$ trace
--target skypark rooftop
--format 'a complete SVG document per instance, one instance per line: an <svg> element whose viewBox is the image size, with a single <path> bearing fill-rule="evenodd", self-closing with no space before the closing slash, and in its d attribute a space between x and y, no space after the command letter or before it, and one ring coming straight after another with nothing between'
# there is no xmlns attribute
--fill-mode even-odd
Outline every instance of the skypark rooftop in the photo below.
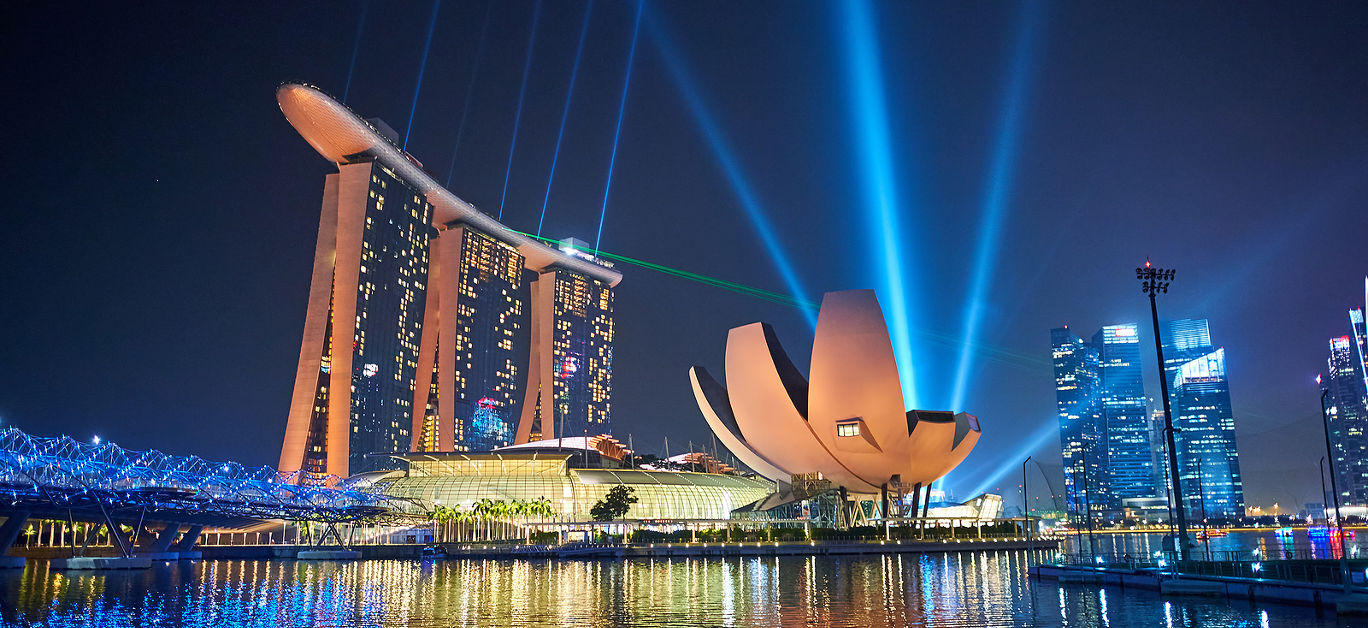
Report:
<svg viewBox="0 0 1368 628"><path fill-rule="evenodd" d="M424 170L421 163L383 134L372 124L315 86L288 82L277 89L278 103L287 120L320 155L337 164L377 161L420 191L434 208L433 225L439 227L457 223L466 223L489 235L516 247L525 258L528 267L539 270L559 266L616 286L622 279L621 273L577 255L565 253L512 230L440 185Z"/></svg>

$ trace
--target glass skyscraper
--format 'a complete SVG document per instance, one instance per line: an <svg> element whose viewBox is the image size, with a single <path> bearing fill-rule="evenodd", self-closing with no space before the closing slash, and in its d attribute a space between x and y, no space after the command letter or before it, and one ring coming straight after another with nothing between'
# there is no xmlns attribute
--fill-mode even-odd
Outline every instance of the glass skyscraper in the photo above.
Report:
<svg viewBox="0 0 1368 628"><path fill-rule="evenodd" d="M1066 493L1071 511L1120 512L1127 499L1155 497L1155 475L1136 324L1105 325L1086 342L1066 327L1051 330L1052 348L1061 443L1064 459Z"/></svg>
<svg viewBox="0 0 1368 628"><path fill-rule="evenodd" d="M1066 502L1070 513L1094 511L1106 508L1107 477L1102 471L1106 466L1107 449L1103 440L1105 430L1101 420L1099 351L1091 344L1082 340L1068 328L1051 329L1053 367L1055 376L1061 448L1063 457Z"/></svg>
<svg viewBox="0 0 1368 628"><path fill-rule="evenodd" d="M1161 332L1172 415L1180 477L1184 493L1183 500L1190 517L1229 518L1244 516L1245 505L1236 444L1233 414L1223 348L1214 348L1211 343L1208 322L1204 319L1182 319L1161 322Z"/></svg>
<svg viewBox="0 0 1368 628"><path fill-rule="evenodd" d="M1156 492L1146 399L1144 391L1138 329L1136 324L1106 325L1093 336L1092 344L1099 352L1100 390L1100 406L1109 454L1107 464L1108 474L1109 508L1120 509L1125 499L1154 497Z"/></svg>
<svg viewBox="0 0 1368 628"><path fill-rule="evenodd" d="M1365 383L1365 370L1368 366L1364 359L1363 344L1364 317L1362 309L1351 309L1349 313L1352 335L1329 339L1330 354L1327 360L1328 378L1326 385L1329 391L1326 401L1339 497L1342 504L1368 505L1368 387Z"/></svg>

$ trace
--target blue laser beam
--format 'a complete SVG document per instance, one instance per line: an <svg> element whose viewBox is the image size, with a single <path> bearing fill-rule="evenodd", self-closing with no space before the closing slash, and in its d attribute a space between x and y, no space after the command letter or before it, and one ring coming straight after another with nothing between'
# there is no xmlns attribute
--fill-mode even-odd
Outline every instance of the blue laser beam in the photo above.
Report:
<svg viewBox="0 0 1368 628"><path fill-rule="evenodd" d="M997 457L1003 463L982 480L973 490L967 494L971 497L976 496L990 489L1010 472L1020 469L1021 462L1028 455L1032 455L1053 438L1058 437L1058 428L1053 417L1023 442L1022 446L1009 455Z"/></svg>
<svg viewBox="0 0 1368 628"><path fill-rule="evenodd" d="M600 218L594 244L594 255L598 253L612 183L622 126L629 89L640 27L641 19L644 8L644 0L638 0L633 32L620 100L619 110L605 189Z"/></svg>
<svg viewBox="0 0 1368 628"><path fill-rule="evenodd" d="M426 63L435 28L436 21L440 5L440 0L434 0L433 7L419 71L412 102L410 115L406 127L403 150L407 151L407 145L410 135L413 121L424 76Z"/></svg>
<svg viewBox="0 0 1368 628"><path fill-rule="evenodd" d="M856 145L855 170L862 179L863 204L870 217L875 266L883 280L881 299L890 315L890 333L899 370L905 405L910 409L919 406L911 339L911 324L908 307L908 280L902 271L908 259L902 250L899 214L902 207L895 175L891 133L871 0L840 3L847 65L851 81L851 114Z"/></svg>
<svg viewBox="0 0 1368 628"><path fill-rule="evenodd" d="M1025 92L1032 73L1039 8L1035 3L1023 4L1023 14L1011 60L1011 66L996 143L991 159L990 172L982 207L983 216L969 295L966 305L964 334L959 356L950 407L959 409L963 403L974 362L972 347L983 317L984 303L993 274L1009 202L1007 198L1014 182L1023 119L1027 106Z"/></svg>
<svg viewBox="0 0 1368 628"><path fill-rule="evenodd" d="M546 189L537 228L536 235L541 236L545 216L554 179L560 151L567 122L587 33L594 2L590 0L586 6L584 17L574 59L561 120Z"/></svg>
<svg viewBox="0 0 1368 628"><path fill-rule="evenodd" d="M369 0L363 0L360 14L356 31L354 38L353 48L346 81L342 98L342 102L345 104L347 100L356 62L369 4Z"/></svg>
<svg viewBox="0 0 1368 628"><path fill-rule="evenodd" d="M487 32L493 5L492 1L487 8L481 28L476 51L472 65L471 74L466 87L462 112L458 124L458 131L446 181L446 186L450 187L451 180L453 175L457 157L463 137L474 88L476 84L485 46Z"/></svg>
<svg viewBox="0 0 1368 628"><path fill-rule="evenodd" d="M511 143L507 161L505 178L501 195L498 219L502 220L511 170L515 152L523 107L527 81L533 56L535 40L542 2L538 0L535 6L527 47L527 54L522 75Z"/></svg>
<svg viewBox="0 0 1368 628"><path fill-rule="evenodd" d="M812 303L767 217L767 213L744 173L736 156L704 101L676 47L654 14L648 11L646 15L647 28L675 85L681 94L687 107L720 165L740 203L792 297L800 303ZM815 328L817 312L813 307L803 307L802 312L810 327Z"/></svg>

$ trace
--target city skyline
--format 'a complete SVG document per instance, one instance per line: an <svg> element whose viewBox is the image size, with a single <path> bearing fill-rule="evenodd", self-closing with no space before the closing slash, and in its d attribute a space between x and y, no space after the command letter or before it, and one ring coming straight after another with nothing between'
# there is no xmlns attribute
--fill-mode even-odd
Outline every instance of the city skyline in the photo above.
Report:
<svg viewBox="0 0 1368 628"><path fill-rule="evenodd" d="M1182 21L1147 7L1112 16L1095 7L1045 11L1032 55L1012 53L1020 18L1014 11L878 6L884 24L917 24L903 41L883 31L887 96L902 113L892 173L905 182L902 238L924 250L906 259L914 363L925 408L948 406L966 337L973 339L963 406L988 428L975 456L1006 460L1049 449L1054 412L1040 331L1066 320L1078 327L1147 316L1129 271L1146 256L1180 270L1161 315L1210 319L1230 354L1237 428L1250 504L1299 503L1316 492L1317 372L1324 369L1326 338L1341 335L1343 308L1357 303L1363 226L1364 88L1355 80L1368 66L1352 27L1358 7L1296 14L1262 6L1232 25L1218 8L1189 6ZM50 27L26 7L6 29L20 62L5 65L10 85L43 85L49 98L11 100L17 142L33 151L8 155L11 171L28 173L14 192L4 288L15 306L0 314L14 338L0 399L0 418L10 424L250 462L271 463L290 395L317 223L318 183L326 165L283 124L267 94L282 81L303 77L349 97L351 106L395 123L440 182L454 161L452 186L484 208L507 205L509 225L536 232L584 5L547 6L538 32L515 159L507 158L533 9L527 2L494 8L482 65L474 62L486 5L443 6L425 73L418 73L431 7L395 7L360 20L358 4L331 13L280 6L269 20L245 9L186 7L160 21L99 7ZM841 43L828 32L826 10L739 9L723 24L686 6L647 5L610 201L604 189L634 18L628 7L597 7L546 218L546 232L592 240L606 205L602 246L610 251L774 291L790 291L734 183L739 174L808 293L880 285L863 253L867 224L861 174L849 167L869 153L849 142ZM720 365L703 340L736 325L769 319L784 338L810 335L801 310L679 280L632 281L614 296L621 338L615 346L614 434L704 442L707 429L689 395L687 364ZM981 301L973 298L971 270L935 263L957 253L966 264L988 226L979 216L1012 58L1030 60L1018 159L1009 159L1007 236L990 247L999 262ZM958 497L980 484L1008 492L1015 482L985 472L948 477ZM681 92L656 31L667 33L696 81ZM1318 47L1245 45L1290 29L1317 33ZM705 132L689 99L702 103L719 135ZM964 309L982 307L982 325L966 334ZM221 24L209 35L170 25ZM82 372L81 394L70 394L72 369ZM180 433L165 428L183 422L204 427ZM1156 373L1151 355L1140 353L1144 372ZM729 162L709 137L727 140Z"/></svg>

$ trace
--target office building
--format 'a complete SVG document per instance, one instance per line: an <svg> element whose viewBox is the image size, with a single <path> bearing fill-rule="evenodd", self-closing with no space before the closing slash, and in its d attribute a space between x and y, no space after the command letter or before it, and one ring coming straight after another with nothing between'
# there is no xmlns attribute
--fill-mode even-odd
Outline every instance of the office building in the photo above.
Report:
<svg viewBox="0 0 1368 628"><path fill-rule="evenodd" d="M1121 512L1127 500L1154 498L1157 493L1150 421L1146 409L1137 325L1132 324L1105 325L1087 342L1066 327L1051 330L1052 349L1061 444L1064 460L1066 497L1071 512Z"/></svg>
<svg viewBox="0 0 1368 628"><path fill-rule="evenodd" d="M279 467L285 473L302 468L318 479L402 466L394 453L482 451L554 436L561 427L575 436L607 434L611 421L612 290L622 277L611 265L579 249L561 250L509 229L433 181L416 158L397 145L393 131L378 120L365 120L314 87L289 83L276 90L282 113L312 147L339 168L327 177L304 336Z"/></svg>
<svg viewBox="0 0 1368 628"><path fill-rule="evenodd" d="M1066 501L1069 513L1079 513L1105 509L1108 477L1103 471L1106 467L1107 457L1100 406L1100 353L1095 346L1074 334L1068 327L1051 329L1052 345L1052 358L1055 378L1061 448L1063 457Z"/></svg>
<svg viewBox="0 0 1368 628"><path fill-rule="evenodd" d="M1233 412L1227 375L1224 348L1212 347L1208 323L1205 319L1184 319L1161 322L1161 335L1169 388L1171 417L1176 430L1175 441L1184 503L1190 518L1235 518L1244 516L1244 496L1237 451Z"/></svg>
<svg viewBox="0 0 1368 628"><path fill-rule="evenodd" d="M1365 364L1363 348L1364 318L1362 309L1349 309L1351 335L1329 339L1330 354L1327 360L1326 403L1339 499L1342 505L1368 505L1368 385L1365 381Z"/></svg>
<svg viewBox="0 0 1368 628"><path fill-rule="evenodd" d="M1144 391L1138 329L1135 324L1107 325L1093 335L1092 345L1097 348L1100 389L1099 400L1108 452L1108 508L1118 508L1123 500L1155 497L1156 490L1146 398Z"/></svg>

